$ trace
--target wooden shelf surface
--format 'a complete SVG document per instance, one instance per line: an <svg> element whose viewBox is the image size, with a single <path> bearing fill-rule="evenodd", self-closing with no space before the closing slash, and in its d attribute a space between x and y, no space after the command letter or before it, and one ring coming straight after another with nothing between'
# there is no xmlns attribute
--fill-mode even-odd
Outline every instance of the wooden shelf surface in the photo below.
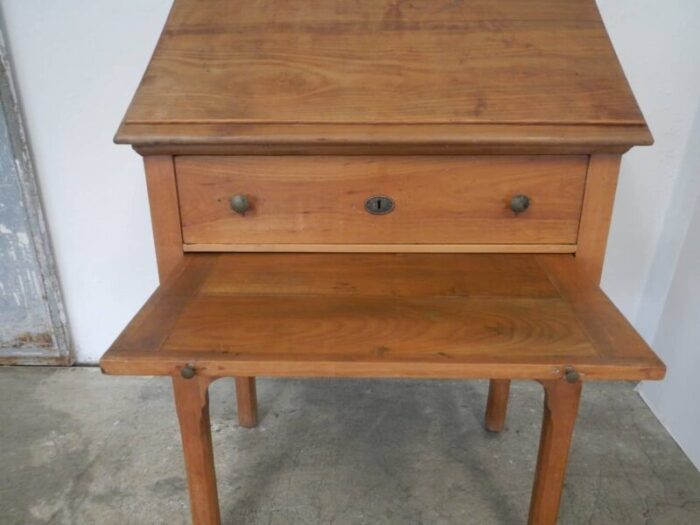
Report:
<svg viewBox="0 0 700 525"><path fill-rule="evenodd" d="M149 375L173 375L188 364L205 376L289 376L555 379L571 366L585 379L660 379L665 373L664 365L598 287L586 278L571 254L223 254L186 254L178 268L155 292L102 358L101 367L108 374Z"/></svg>

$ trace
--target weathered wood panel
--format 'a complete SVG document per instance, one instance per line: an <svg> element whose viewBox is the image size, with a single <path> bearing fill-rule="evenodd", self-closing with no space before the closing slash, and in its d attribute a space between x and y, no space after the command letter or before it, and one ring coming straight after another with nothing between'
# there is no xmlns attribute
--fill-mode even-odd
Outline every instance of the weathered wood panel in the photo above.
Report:
<svg viewBox="0 0 700 525"><path fill-rule="evenodd" d="M0 364L70 364L72 360L64 310L35 177L26 141L3 37L0 32L0 91L1 95L0 114Z"/></svg>

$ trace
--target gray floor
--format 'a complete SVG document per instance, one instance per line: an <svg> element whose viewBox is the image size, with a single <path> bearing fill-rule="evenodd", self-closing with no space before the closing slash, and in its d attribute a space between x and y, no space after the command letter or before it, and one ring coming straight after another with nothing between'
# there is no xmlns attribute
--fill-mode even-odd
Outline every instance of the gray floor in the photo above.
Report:
<svg viewBox="0 0 700 525"><path fill-rule="evenodd" d="M223 523L256 524L523 524L526 518L541 415L541 391L537 384L518 382L513 386L507 430L499 435L488 434L482 428L487 382L374 381L362 380L258 380L261 425L251 431L236 426L232 379L217 381L212 388L212 416ZM0 368L0 459L0 521L4 524L188 524L189 514L178 433L168 379L105 377L92 368L56 369ZM700 525L700 475L627 383L587 385L573 445L560 524L643 524Z"/></svg>

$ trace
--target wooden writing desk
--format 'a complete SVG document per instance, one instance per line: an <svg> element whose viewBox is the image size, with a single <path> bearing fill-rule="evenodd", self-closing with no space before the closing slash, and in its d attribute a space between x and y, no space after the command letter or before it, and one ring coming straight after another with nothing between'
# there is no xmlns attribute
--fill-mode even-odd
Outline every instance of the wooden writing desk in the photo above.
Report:
<svg viewBox="0 0 700 525"><path fill-rule="evenodd" d="M171 375L182 433L194 523L220 523L208 412L207 386L218 377L235 376L240 424L256 425L255 376L491 378L486 418L488 430L503 429L510 379L537 379L545 388L544 418L529 524L548 525L556 523L568 453L583 381L602 379L661 379L664 366L598 287L621 155L633 145L651 144L652 139L615 56L593 0L341 1L289 0L270 7L265 1L176 0L154 56L116 137L144 156L161 285L100 361L106 374Z"/></svg>

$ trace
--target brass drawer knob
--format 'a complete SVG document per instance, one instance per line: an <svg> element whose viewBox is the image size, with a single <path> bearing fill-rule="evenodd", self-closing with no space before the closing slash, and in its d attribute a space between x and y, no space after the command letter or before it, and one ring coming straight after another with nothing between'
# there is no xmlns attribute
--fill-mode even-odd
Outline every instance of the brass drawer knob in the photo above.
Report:
<svg viewBox="0 0 700 525"><path fill-rule="evenodd" d="M241 194L237 194L230 198L230 205L232 210L241 215L245 215L245 214L250 208L250 204L248 199L246 195Z"/></svg>
<svg viewBox="0 0 700 525"><path fill-rule="evenodd" d="M579 381L580 379L580 374L572 367L566 367L565 369L564 376L565 380L569 383L575 383Z"/></svg>
<svg viewBox="0 0 700 525"><path fill-rule="evenodd" d="M530 199L527 195L519 194L514 196L513 196L510 202L510 206L513 212L517 214L521 213L528 209L530 205Z"/></svg>
<svg viewBox="0 0 700 525"><path fill-rule="evenodd" d="M190 379L194 377L196 373L196 372L194 368L191 364L188 364L180 370L181 376L185 379Z"/></svg>

